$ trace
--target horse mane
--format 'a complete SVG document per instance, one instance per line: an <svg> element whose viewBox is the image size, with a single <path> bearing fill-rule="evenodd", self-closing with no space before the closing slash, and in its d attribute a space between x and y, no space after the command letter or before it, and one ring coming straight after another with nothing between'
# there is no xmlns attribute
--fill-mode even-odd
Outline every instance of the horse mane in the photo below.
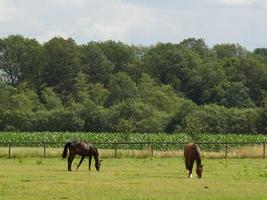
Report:
<svg viewBox="0 0 267 200"><path fill-rule="evenodd" d="M197 165L201 165L201 155L200 150L197 144L194 144L196 151L196 159Z"/></svg>
<svg viewBox="0 0 267 200"><path fill-rule="evenodd" d="M99 157L99 153L96 147L94 147L95 153L97 157Z"/></svg>
<svg viewBox="0 0 267 200"><path fill-rule="evenodd" d="M91 145L91 146L93 150L93 155L95 159L95 160L99 160L99 153L96 147L92 144Z"/></svg>

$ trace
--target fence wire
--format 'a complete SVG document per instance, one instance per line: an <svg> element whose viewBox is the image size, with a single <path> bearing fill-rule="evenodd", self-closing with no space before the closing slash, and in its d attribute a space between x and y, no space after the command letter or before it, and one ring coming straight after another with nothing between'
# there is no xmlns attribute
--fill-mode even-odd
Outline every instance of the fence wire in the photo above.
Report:
<svg viewBox="0 0 267 200"><path fill-rule="evenodd" d="M219 155L226 158L230 155L237 157L259 157L266 158L266 142L197 142L200 148L204 155ZM168 151L172 152L178 151L182 152L185 144L188 144L185 142L95 142L91 142L99 149L106 149L114 151L113 156L117 158L118 151L123 150L148 150L153 157L154 152L164 152ZM12 157L12 148L43 148L43 156L46 157L46 153L48 149L59 148L63 148L66 142L29 142L26 141L22 142L0 142L0 148L7 148L6 154L9 158Z"/></svg>

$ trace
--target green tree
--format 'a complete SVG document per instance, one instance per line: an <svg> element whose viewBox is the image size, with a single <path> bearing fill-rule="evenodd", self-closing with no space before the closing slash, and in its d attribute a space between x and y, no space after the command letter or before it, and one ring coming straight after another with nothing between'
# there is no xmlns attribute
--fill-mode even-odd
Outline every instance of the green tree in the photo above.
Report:
<svg viewBox="0 0 267 200"><path fill-rule="evenodd" d="M97 105L100 106L104 106L106 103L108 99L110 91L103 86L105 85L99 84L90 84L89 87L89 93L93 102Z"/></svg>
<svg viewBox="0 0 267 200"><path fill-rule="evenodd" d="M240 82L246 87L249 89L248 93L251 99L256 102L256 105L260 103L262 89L264 91L267 85L267 72L266 67L262 64L256 59L251 56L247 56L246 58L240 58L242 59L236 58L224 59L223 62L224 71L225 71L228 81L233 82Z"/></svg>
<svg viewBox="0 0 267 200"><path fill-rule="evenodd" d="M188 38L188 39L183 40L179 45L183 46L188 49L192 51L193 51L201 56L201 57L208 56L209 52L208 46L205 43L203 39Z"/></svg>
<svg viewBox="0 0 267 200"><path fill-rule="evenodd" d="M159 81L164 84L170 84L174 88L177 93L183 92L187 97L198 103L199 103L199 98L197 98L201 96L201 90L200 90L202 78L199 72L201 65L201 58L197 54L186 48L182 46L178 46L169 43L165 44L157 44L155 47L150 49L144 57L144 66L153 79L154 77Z"/></svg>
<svg viewBox="0 0 267 200"><path fill-rule="evenodd" d="M214 88L212 92L213 93L213 97L219 105L223 105L227 107L238 107L240 108L253 107L255 106L254 102L251 99L249 95L249 89L246 87L240 82L229 82L225 81L227 82L223 82Z"/></svg>
<svg viewBox="0 0 267 200"><path fill-rule="evenodd" d="M74 83L72 97L74 97L75 100L73 101L83 104L86 100L91 99L91 97L89 93L88 80L85 74L81 73L78 73Z"/></svg>
<svg viewBox="0 0 267 200"><path fill-rule="evenodd" d="M265 104L265 106L260 108L258 114L259 112L259 116L256 123L256 128L257 126L258 130L257 132L263 134L267 134L267 107Z"/></svg>
<svg viewBox="0 0 267 200"><path fill-rule="evenodd" d="M115 104L119 102L121 102L129 98L131 98L137 95L137 89L136 85L128 75L124 72L120 72L112 76L110 82L108 86L108 89L110 93L107 100L107 104L110 105Z"/></svg>
<svg viewBox="0 0 267 200"><path fill-rule="evenodd" d="M186 128L187 127L185 119L186 119L187 115L197 109L197 105L191 101L189 100L184 100L182 99L179 104L179 108L176 111L170 118L168 122L165 127L165 132L169 133L178 132L184 131Z"/></svg>
<svg viewBox="0 0 267 200"><path fill-rule="evenodd" d="M213 51L214 50L216 54L218 59L223 59L227 58L240 57L238 58L246 56L248 53L248 51L244 48L238 44L218 44L213 47Z"/></svg>
<svg viewBox="0 0 267 200"><path fill-rule="evenodd" d="M50 110L59 109L63 109L64 107L60 98L53 90L53 88L46 87L42 89L41 96L41 100L45 108L45 109Z"/></svg>
<svg viewBox="0 0 267 200"><path fill-rule="evenodd" d="M29 89L27 85L26 84L22 84L12 92L15 92L11 94L9 99L9 103L3 113L5 124L5 130L9 130L16 131L18 130L23 131L33 131L34 129L34 123L35 117L34 113L41 108L37 95L33 90Z"/></svg>
<svg viewBox="0 0 267 200"><path fill-rule="evenodd" d="M199 100L199 104L214 103L218 103L218 99L216 99L214 92L218 86L227 80L226 78L227 78L223 68L219 63L213 62L207 62L209 63L202 64L199 71L199 76L200 74L201 79L199 87L199 95L200 93Z"/></svg>
<svg viewBox="0 0 267 200"><path fill-rule="evenodd" d="M168 116L165 112L157 111L153 106L144 103L137 99L130 99L116 104L111 107L110 122L113 126L113 131L123 131L138 132L147 133L152 132L154 133L163 131L166 123L168 120Z"/></svg>
<svg viewBox="0 0 267 200"><path fill-rule="evenodd" d="M87 108L87 114L85 122L84 130L86 131L99 132L110 132L114 129L111 128L114 127L114 124L110 124L110 109L108 109L101 107L97 107L91 106L91 110L89 106Z"/></svg>
<svg viewBox="0 0 267 200"><path fill-rule="evenodd" d="M121 42L117 42L110 40L109 41L101 42L98 43L98 45L102 50L107 58L112 62L114 66L114 70L113 70L115 73L124 70L125 66L134 61L134 50L128 45L124 44Z"/></svg>
<svg viewBox="0 0 267 200"><path fill-rule="evenodd" d="M170 114L174 113L177 110L179 103L180 98L178 98L175 92L171 86L167 85L161 85L157 83L148 75L144 73L143 73L137 86L138 86L138 93L141 101L147 104L149 104L159 111L163 111Z"/></svg>
<svg viewBox="0 0 267 200"><path fill-rule="evenodd" d="M110 77L114 67L112 63L104 54L101 48L95 43L91 42L86 45L81 46L81 63L83 71L87 76L88 77L88 81L95 84L96 83L108 84L108 81Z"/></svg>
<svg viewBox="0 0 267 200"><path fill-rule="evenodd" d="M27 84L34 87L39 88L41 83L41 72L44 62L44 55L42 46L34 39L25 38L19 35L12 35L4 39L0 39L0 73L5 81L10 84L15 85L27 80Z"/></svg>
<svg viewBox="0 0 267 200"><path fill-rule="evenodd" d="M267 48L256 48L253 52L254 55L262 62L266 64L267 64Z"/></svg>
<svg viewBox="0 0 267 200"><path fill-rule="evenodd" d="M79 53L78 48L74 40L70 39L64 39L59 37L55 37L50 40L44 44L46 59L46 64L43 71L43 76L45 83L48 87L53 87L57 93L60 93L62 98L65 99L72 92L74 83L78 72L80 72L80 64Z"/></svg>

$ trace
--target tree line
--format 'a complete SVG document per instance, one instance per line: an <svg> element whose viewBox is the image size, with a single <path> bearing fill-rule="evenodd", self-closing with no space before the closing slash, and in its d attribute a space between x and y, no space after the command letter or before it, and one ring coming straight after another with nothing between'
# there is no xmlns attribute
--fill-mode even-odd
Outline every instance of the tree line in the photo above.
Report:
<svg viewBox="0 0 267 200"><path fill-rule="evenodd" d="M79 45L71 38L66 39L59 37L55 37L41 45L36 39L31 39L18 35L11 35L5 38L0 38L0 131L83 131L106 132L138 132L142 133L159 132L171 133L176 132L203 133L267 133L267 48L260 48L250 51L237 44L218 44L209 48L202 39L188 38L177 44L173 43L159 43L155 45L147 46L130 45L115 41L91 42Z"/></svg>

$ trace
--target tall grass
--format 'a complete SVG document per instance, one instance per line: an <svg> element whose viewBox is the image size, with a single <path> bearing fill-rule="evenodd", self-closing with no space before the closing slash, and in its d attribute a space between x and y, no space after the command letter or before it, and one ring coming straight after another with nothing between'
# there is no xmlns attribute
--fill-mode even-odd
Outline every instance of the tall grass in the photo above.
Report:
<svg viewBox="0 0 267 200"><path fill-rule="evenodd" d="M179 157L183 157L183 150L169 150L163 151L155 150L151 151L151 149L134 150L124 149L118 149L116 152L116 158L141 158L154 157L158 158ZM263 154L263 148L260 144L256 146L248 146L228 149L227 158L262 158ZM44 152L43 148L29 147L12 147L11 150L11 158L28 158L32 157L41 158L44 156ZM202 150L202 158L225 158L225 151L210 151ZM46 148L46 158L61 158L63 148ZM99 149L100 154L101 158L115 158L115 149ZM8 157L8 147L0 147L0 157Z"/></svg>

